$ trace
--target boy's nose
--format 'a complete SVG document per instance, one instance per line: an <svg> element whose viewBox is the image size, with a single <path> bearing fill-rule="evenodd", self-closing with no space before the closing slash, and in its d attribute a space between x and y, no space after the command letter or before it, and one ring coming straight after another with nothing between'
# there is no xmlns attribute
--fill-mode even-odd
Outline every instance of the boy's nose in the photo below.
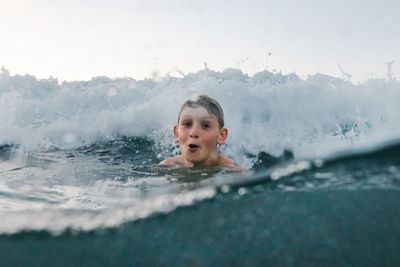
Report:
<svg viewBox="0 0 400 267"><path fill-rule="evenodd" d="M198 138L198 136L197 131L193 129L190 133L190 137L194 138Z"/></svg>
<svg viewBox="0 0 400 267"><path fill-rule="evenodd" d="M191 129L190 133L190 137L194 138L198 138L198 128L195 124Z"/></svg>

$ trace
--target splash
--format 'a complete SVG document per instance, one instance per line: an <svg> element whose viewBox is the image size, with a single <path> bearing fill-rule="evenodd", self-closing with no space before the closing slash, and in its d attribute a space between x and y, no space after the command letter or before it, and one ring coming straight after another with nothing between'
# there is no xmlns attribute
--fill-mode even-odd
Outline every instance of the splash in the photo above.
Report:
<svg viewBox="0 0 400 267"><path fill-rule="evenodd" d="M400 83L394 79L376 79L357 84L322 74L310 75L304 80L293 73L287 75L265 71L249 76L236 69L227 69L222 72L217 72L207 68L198 72L176 77L169 75L156 80L149 79L137 80L130 78L111 79L106 77L95 77L89 81L59 82L53 78L41 80L29 75L12 75L4 68L0 75L0 144L17 144L29 149L73 149L102 141L113 140L121 136L146 137L154 140L155 144L162 152L158 157L165 158L177 152L172 133L172 129L181 104L194 95L207 94L219 101L224 109L226 124L229 131L227 142L221 150L241 165L248 167L253 164L247 155L257 155L262 152L277 156L288 150L293 152L295 158L324 156L336 150L364 146L400 136L400 108L395 100L400 99Z"/></svg>

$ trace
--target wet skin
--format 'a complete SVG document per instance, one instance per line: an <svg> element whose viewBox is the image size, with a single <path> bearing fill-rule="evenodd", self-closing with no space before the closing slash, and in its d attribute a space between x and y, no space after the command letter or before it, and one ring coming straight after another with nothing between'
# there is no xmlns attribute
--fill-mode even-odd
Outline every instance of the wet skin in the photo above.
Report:
<svg viewBox="0 0 400 267"><path fill-rule="evenodd" d="M198 107L194 108L186 107L182 112L179 119L179 124L174 127L174 133L176 140L179 144L180 149L183 159L184 165L190 167L213 166L218 165L219 157L216 146L224 144L227 136L227 128L222 128L220 129L218 121L216 117L208 113L208 111L202 107Z"/></svg>
<svg viewBox="0 0 400 267"><path fill-rule="evenodd" d="M202 107L185 107L181 113L178 124L174 126L174 132L175 138L179 145L181 155L168 159L160 163L160 165L176 165L184 167L205 167L227 165L233 165L232 161L218 153L217 146L224 144L227 137L228 132L226 128L220 128L217 118L209 113L207 110Z"/></svg>

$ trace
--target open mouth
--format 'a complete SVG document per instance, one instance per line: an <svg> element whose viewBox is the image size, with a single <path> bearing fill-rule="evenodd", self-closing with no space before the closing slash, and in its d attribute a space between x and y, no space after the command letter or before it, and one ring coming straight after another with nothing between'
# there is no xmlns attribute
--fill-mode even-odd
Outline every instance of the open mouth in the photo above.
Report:
<svg viewBox="0 0 400 267"><path fill-rule="evenodd" d="M199 146L195 144L189 144L188 147L189 145L189 150L191 151L195 151L200 148L199 147Z"/></svg>

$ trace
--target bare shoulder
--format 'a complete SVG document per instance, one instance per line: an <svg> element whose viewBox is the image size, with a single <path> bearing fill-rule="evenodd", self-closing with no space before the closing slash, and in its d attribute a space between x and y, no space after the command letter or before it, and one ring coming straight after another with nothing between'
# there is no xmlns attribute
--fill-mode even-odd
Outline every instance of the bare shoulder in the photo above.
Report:
<svg viewBox="0 0 400 267"><path fill-rule="evenodd" d="M218 161L218 165L234 165L234 163L228 158L220 154L219 153Z"/></svg>
<svg viewBox="0 0 400 267"><path fill-rule="evenodd" d="M226 157L222 155L220 155L219 161L219 165L222 167L229 169L229 170L241 172L245 171L246 170L242 168L237 166L233 163L233 161Z"/></svg>
<svg viewBox="0 0 400 267"><path fill-rule="evenodd" d="M174 167L181 166L182 158L181 160L182 156L180 155L178 155L164 160L159 163L158 166L169 167Z"/></svg>

